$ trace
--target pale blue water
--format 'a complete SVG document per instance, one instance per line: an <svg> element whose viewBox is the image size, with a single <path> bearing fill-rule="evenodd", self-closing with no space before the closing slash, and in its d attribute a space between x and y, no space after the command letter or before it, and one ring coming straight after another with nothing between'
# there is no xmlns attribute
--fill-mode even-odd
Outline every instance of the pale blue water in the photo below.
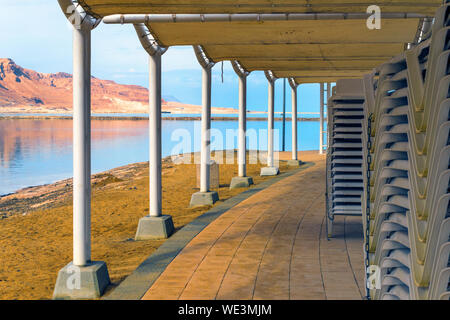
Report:
<svg viewBox="0 0 450 320"><path fill-rule="evenodd" d="M0 195L10 193L24 187L51 183L72 176L72 121L60 119L44 120L18 119L5 120L0 118ZM134 162L148 161L148 121L144 120L135 121L125 120L92 120L92 172L96 173ZM163 157L184 152L200 151L200 121L179 121L167 120L162 123L163 144L162 149ZM238 126L238 121L212 121L212 150L237 149L237 138L227 133L232 129L236 134ZM299 137L298 150L317 150L319 143L319 121L299 121L298 126ZM247 127L249 134L252 138L248 138L248 149L254 149L267 150L267 121L248 121ZM275 121L275 133L275 150L281 150L282 121ZM286 120L286 150L291 150L291 122Z"/></svg>

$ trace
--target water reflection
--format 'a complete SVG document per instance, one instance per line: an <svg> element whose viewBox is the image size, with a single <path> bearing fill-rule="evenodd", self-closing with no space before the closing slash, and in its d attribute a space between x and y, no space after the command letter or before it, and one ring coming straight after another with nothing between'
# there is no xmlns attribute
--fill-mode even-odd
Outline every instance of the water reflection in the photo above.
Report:
<svg viewBox="0 0 450 320"><path fill-rule="evenodd" d="M43 120L27 119L0 119L0 194L6 194L27 186L44 184L67 178L72 176L72 121L64 119L47 119ZM92 172L94 173L135 162L148 161L148 121L144 120L135 121L131 120L92 120ZM162 150L163 156L171 155L181 141L172 139L172 135L176 130L183 129L190 134L189 150L182 151L198 151L200 147L200 121L163 121L162 126L163 145ZM318 122L299 122L299 150L311 150L318 149ZM221 133L224 138L227 130L237 130L238 125L237 121L213 121L212 128ZM266 150L266 136L262 135L254 145L250 140L248 148ZM263 121L248 121L248 129L261 130L267 129L267 123ZM217 148L237 148L237 138L216 144ZM289 120L286 124L286 150L291 150L291 128ZM281 121L276 121L275 126L279 131L279 139L281 139Z"/></svg>

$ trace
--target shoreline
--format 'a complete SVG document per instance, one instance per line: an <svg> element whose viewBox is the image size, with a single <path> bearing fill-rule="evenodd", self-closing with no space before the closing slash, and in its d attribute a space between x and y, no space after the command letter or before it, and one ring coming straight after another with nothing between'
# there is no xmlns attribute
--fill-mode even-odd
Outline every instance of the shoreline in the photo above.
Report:
<svg viewBox="0 0 450 320"><path fill-rule="evenodd" d="M72 257L72 223L73 215L71 178L54 184L26 189L24 197L10 196L10 207L16 206L16 212L12 212L8 218L0 219L0 246L5 249L0 252L0 258L2 265L0 272L0 299L50 299L58 272ZM148 162L127 165L93 175L92 184L91 210L92 224L92 257L97 260L106 262L112 283L108 290L115 288L130 274L152 253L166 240L133 241L139 219L148 214L149 206ZM209 210L211 206L189 208L189 203L192 194L197 191L196 164L176 164L166 159L162 164L163 212L172 215L175 227L177 231ZM229 190L229 182L237 173L237 157L234 164L220 164L219 185L218 191L220 200L214 206L219 205L249 188ZM248 175L253 177L255 186L274 177L259 177L260 169L265 164L249 164L247 168ZM299 156L306 161L322 159L315 150L310 152L299 152ZM286 172L292 170L285 161L280 161L280 172ZM290 159L290 152L280 153L280 160ZM0 212L6 212L3 205Z"/></svg>
<svg viewBox="0 0 450 320"><path fill-rule="evenodd" d="M0 120L56 120L72 120L73 116L59 116L53 115L49 116L43 115L9 115L5 116L0 114ZM138 116L91 116L91 120L130 120L135 121L148 120L148 117ZM166 117L162 116L161 120L180 121L201 121L201 116L192 117L186 116L182 116ZM222 117L214 116L210 118L213 121L238 121L238 116ZM267 117L247 117L247 121L267 121ZM319 118L299 117L297 121L319 121ZM284 119L281 117L275 117L273 121L281 121ZM286 117L285 120L287 121L291 121L291 117Z"/></svg>
<svg viewBox="0 0 450 320"><path fill-rule="evenodd" d="M66 192L72 193L73 177L68 178L62 179L49 183L44 184L27 186L6 194L0 195L0 220L19 214L28 214L28 212L44 209L51 207L54 202L62 201ZM91 175L91 183L93 187L103 183L108 184L111 177L118 177L122 180L124 178L130 179L135 173L145 167L148 167L148 161L136 162L98 172ZM167 166L172 163L171 155L162 159L162 164ZM21 211L27 209L25 213Z"/></svg>
<svg viewBox="0 0 450 320"><path fill-rule="evenodd" d="M26 186L15 191L5 194L0 194L0 221L16 214L24 213L18 210L28 209L26 213L51 207L53 202L62 200L64 194L72 190L73 177L67 178L44 184ZM144 167L148 167L148 161L136 162L105 170L91 175L91 182L92 186L102 183L112 176L118 176L120 180L124 177L129 178ZM173 165L172 156L167 156L161 159L163 167ZM189 154L193 157L198 156L199 152L193 152ZM280 158L280 162L286 160ZM301 152L312 152L310 151L298 151ZM237 154L237 150L233 151Z"/></svg>

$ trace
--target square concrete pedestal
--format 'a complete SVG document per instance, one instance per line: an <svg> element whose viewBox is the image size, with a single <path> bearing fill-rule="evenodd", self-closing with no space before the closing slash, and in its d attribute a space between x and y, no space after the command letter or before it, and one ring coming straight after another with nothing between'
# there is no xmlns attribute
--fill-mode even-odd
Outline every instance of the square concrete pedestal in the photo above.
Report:
<svg viewBox="0 0 450 320"><path fill-rule="evenodd" d="M296 160L290 159L292 160L288 160L287 163L288 166L296 167L300 166L303 162L300 160Z"/></svg>
<svg viewBox="0 0 450 320"><path fill-rule="evenodd" d="M106 263L101 261L91 261L87 266L76 266L71 262L59 271L53 295L53 299L95 299L100 297L104 292L110 281Z"/></svg>
<svg viewBox="0 0 450 320"><path fill-rule="evenodd" d="M233 177L230 184L230 189L241 188L248 187L253 184L253 180L252 177Z"/></svg>
<svg viewBox="0 0 450 320"><path fill-rule="evenodd" d="M263 176L274 176L279 174L279 169L276 167L262 167L261 170L260 175Z"/></svg>
<svg viewBox="0 0 450 320"><path fill-rule="evenodd" d="M208 192L198 192L193 194L191 198L190 205L190 207L201 206L207 205L211 205L218 201L219 199L218 193L214 191L210 191Z"/></svg>
<svg viewBox="0 0 450 320"><path fill-rule="evenodd" d="M163 215L161 216L145 216L139 220L138 228L135 236L135 240L165 239L169 237L173 234L174 230L174 226L172 218L170 215Z"/></svg>

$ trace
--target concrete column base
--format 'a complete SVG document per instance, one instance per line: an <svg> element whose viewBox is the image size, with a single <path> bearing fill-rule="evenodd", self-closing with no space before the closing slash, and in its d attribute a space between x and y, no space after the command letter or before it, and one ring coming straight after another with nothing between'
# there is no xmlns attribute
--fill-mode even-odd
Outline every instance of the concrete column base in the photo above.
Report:
<svg viewBox="0 0 450 320"><path fill-rule="evenodd" d="M276 167L262 167L261 170L260 175L263 176L274 176L279 174L279 169Z"/></svg>
<svg viewBox="0 0 450 320"><path fill-rule="evenodd" d="M219 199L218 193L214 191L210 191L208 192L198 192L193 194L191 198L190 205L190 207L201 206L207 205L211 205L218 201Z"/></svg>
<svg viewBox="0 0 450 320"><path fill-rule="evenodd" d="M230 189L241 188L248 187L253 184L253 180L252 177L242 177L236 176L238 177L233 177L230 184Z"/></svg>
<svg viewBox="0 0 450 320"><path fill-rule="evenodd" d="M173 234L174 230L174 226L172 218L170 215L163 215L158 217L152 216L146 216L140 219L135 237L135 240L139 241L140 240L165 239L169 237Z"/></svg>
<svg viewBox="0 0 450 320"><path fill-rule="evenodd" d="M287 163L288 166L292 166L297 167L301 165L302 164L304 163L300 160L296 160L290 159L292 160L288 160Z"/></svg>
<svg viewBox="0 0 450 320"><path fill-rule="evenodd" d="M104 292L106 288L110 283L110 280L107 268L106 263L101 261L91 261L87 266L76 266L71 262L59 271L53 295L53 299L95 299L100 297Z"/></svg>

